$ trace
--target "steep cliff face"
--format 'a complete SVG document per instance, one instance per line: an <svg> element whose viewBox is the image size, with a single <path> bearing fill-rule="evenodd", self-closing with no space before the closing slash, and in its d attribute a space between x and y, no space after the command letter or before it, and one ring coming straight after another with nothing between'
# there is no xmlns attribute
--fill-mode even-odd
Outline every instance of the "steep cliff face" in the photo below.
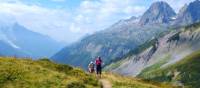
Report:
<svg viewBox="0 0 200 88"><path fill-rule="evenodd" d="M139 74L143 69L155 64L156 63L160 62L165 60L166 62L161 65L161 67L164 67L174 63L181 60L184 57L199 49L200 49L200 28L199 24L195 24L184 28L180 29L176 31L171 32L164 36L160 38L152 45L151 45L142 52L138 54L134 54L129 56L129 57L124 58L124 60L118 62L118 65L114 64L114 63L107 67L107 71L108 70L119 73L124 75L128 75L135 76ZM121 63L119 65L119 62L123 62Z"/></svg>

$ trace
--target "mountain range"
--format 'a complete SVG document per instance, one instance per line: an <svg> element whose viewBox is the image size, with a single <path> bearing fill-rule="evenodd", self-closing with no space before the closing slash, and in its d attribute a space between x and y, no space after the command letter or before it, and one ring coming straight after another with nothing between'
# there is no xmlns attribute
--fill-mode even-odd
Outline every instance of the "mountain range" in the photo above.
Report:
<svg viewBox="0 0 200 88"><path fill-rule="evenodd" d="M21 50L15 48L9 44L3 41L0 41L0 47L1 45L0 52L1 50L0 55L1 56L12 56L21 57L25 57L27 54L26 53L21 51Z"/></svg>
<svg viewBox="0 0 200 88"><path fill-rule="evenodd" d="M63 45L47 36L31 31L23 26L17 23L12 23L6 24L6 25L2 23L0 26L0 51L1 56L9 56L26 57L34 58L45 57L49 57L57 52L63 47L61 46Z"/></svg>
<svg viewBox="0 0 200 88"><path fill-rule="evenodd" d="M95 59L96 56L100 56L102 57L105 64L106 65L119 60L124 59L123 57L133 51L138 53L143 49L143 45L149 45L145 43L147 43L150 41L165 35L171 31L175 30L179 30L182 26L184 26L198 22L199 22L200 18L199 19L200 13L196 10L200 9L199 5L200 1L196 0L196 1L190 3L190 4L183 7L177 15L174 10L165 2L164 1L160 1L153 3L150 7L141 17L136 19L133 17L129 19L125 20L121 20L118 22L112 25L108 28L104 30L91 35L84 38L79 42L73 44L64 48L59 52L50 58L54 61L60 63L70 64L70 65L83 67L85 69L87 68L87 64L91 61ZM188 19L187 20L183 20L181 19L185 19L186 18ZM189 19L187 15L187 13L189 15ZM186 21L188 20L192 22ZM175 28L177 29L172 29Z"/></svg>

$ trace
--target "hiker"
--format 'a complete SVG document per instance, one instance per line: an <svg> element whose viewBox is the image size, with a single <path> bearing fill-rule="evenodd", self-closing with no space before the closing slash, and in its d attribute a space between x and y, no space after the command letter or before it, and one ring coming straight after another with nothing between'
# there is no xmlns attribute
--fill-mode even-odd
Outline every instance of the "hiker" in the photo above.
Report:
<svg viewBox="0 0 200 88"><path fill-rule="evenodd" d="M102 65L101 67L102 63L102 61L100 56L99 55L95 62L96 66L96 72L97 76L101 78Z"/></svg>
<svg viewBox="0 0 200 88"><path fill-rule="evenodd" d="M94 68L95 64L91 61L88 66L89 73L93 73L94 72Z"/></svg>

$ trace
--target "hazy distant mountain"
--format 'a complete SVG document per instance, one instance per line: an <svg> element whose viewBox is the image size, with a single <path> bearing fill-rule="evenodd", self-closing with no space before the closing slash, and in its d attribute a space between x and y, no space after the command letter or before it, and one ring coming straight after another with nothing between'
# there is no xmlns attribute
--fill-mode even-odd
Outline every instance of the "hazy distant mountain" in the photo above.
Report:
<svg viewBox="0 0 200 88"><path fill-rule="evenodd" d="M10 44L0 40L0 56L12 56L21 57L25 57L29 56L29 55L19 49L15 47Z"/></svg>
<svg viewBox="0 0 200 88"><path fill-rule="evenodd" d="M175 24L183 25L195 23L200 21L200 9L199 11L200 7L200 1L199 0L195 0L197 1L192 2L188 5L185 5L180 11L176 19Z"/></svg>
<svg viewBox="0 0 200 88"><path fill-rule="evenodd" d="M22 52L24 52L28 54L27 58L29 56L34 58L43 57L48 57L54 54L61 48L61 44L47 36L42 35L38 33L31 31L22 26L17 23L13 23L15 24L1 24L0 27L0 39L8 44L8 46L12 46L17 49L18 49ZM4 52L5 51L0 51L0 52ZM4 48L2 47L0 46L0 48ZM13 51L8 51L11 52Z"/></svg>
<svg viewBox="0 0 200 88"><path fill-rule="evenodd" d="M168 24L171 20L172 22L172 18L176 16L176 14L174 10L165 2L161 1L157 2L156 2L151 5L149 9L145 12L141 18L141 19L139 23L139 24L143 25L150 24L164 24L162 23Z"/></svg>

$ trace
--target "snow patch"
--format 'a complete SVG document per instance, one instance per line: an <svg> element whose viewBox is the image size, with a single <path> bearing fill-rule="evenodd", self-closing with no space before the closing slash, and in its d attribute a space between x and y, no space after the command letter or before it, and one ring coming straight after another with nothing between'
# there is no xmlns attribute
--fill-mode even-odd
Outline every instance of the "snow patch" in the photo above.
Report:
<svg viewBox="0 0 200 88"><path fill-rule="evenodd" d="M15 44L12 42L8 40L7 39L7 43L13 47L13 48L20 49L20 47L19 47Z"/></svg>
<svg viewBox="0 0 200 88"><path fill-rule="evenodd" d="M172 21L173 20L177 19L176 15L175 17L171 17Z"/></svg>

